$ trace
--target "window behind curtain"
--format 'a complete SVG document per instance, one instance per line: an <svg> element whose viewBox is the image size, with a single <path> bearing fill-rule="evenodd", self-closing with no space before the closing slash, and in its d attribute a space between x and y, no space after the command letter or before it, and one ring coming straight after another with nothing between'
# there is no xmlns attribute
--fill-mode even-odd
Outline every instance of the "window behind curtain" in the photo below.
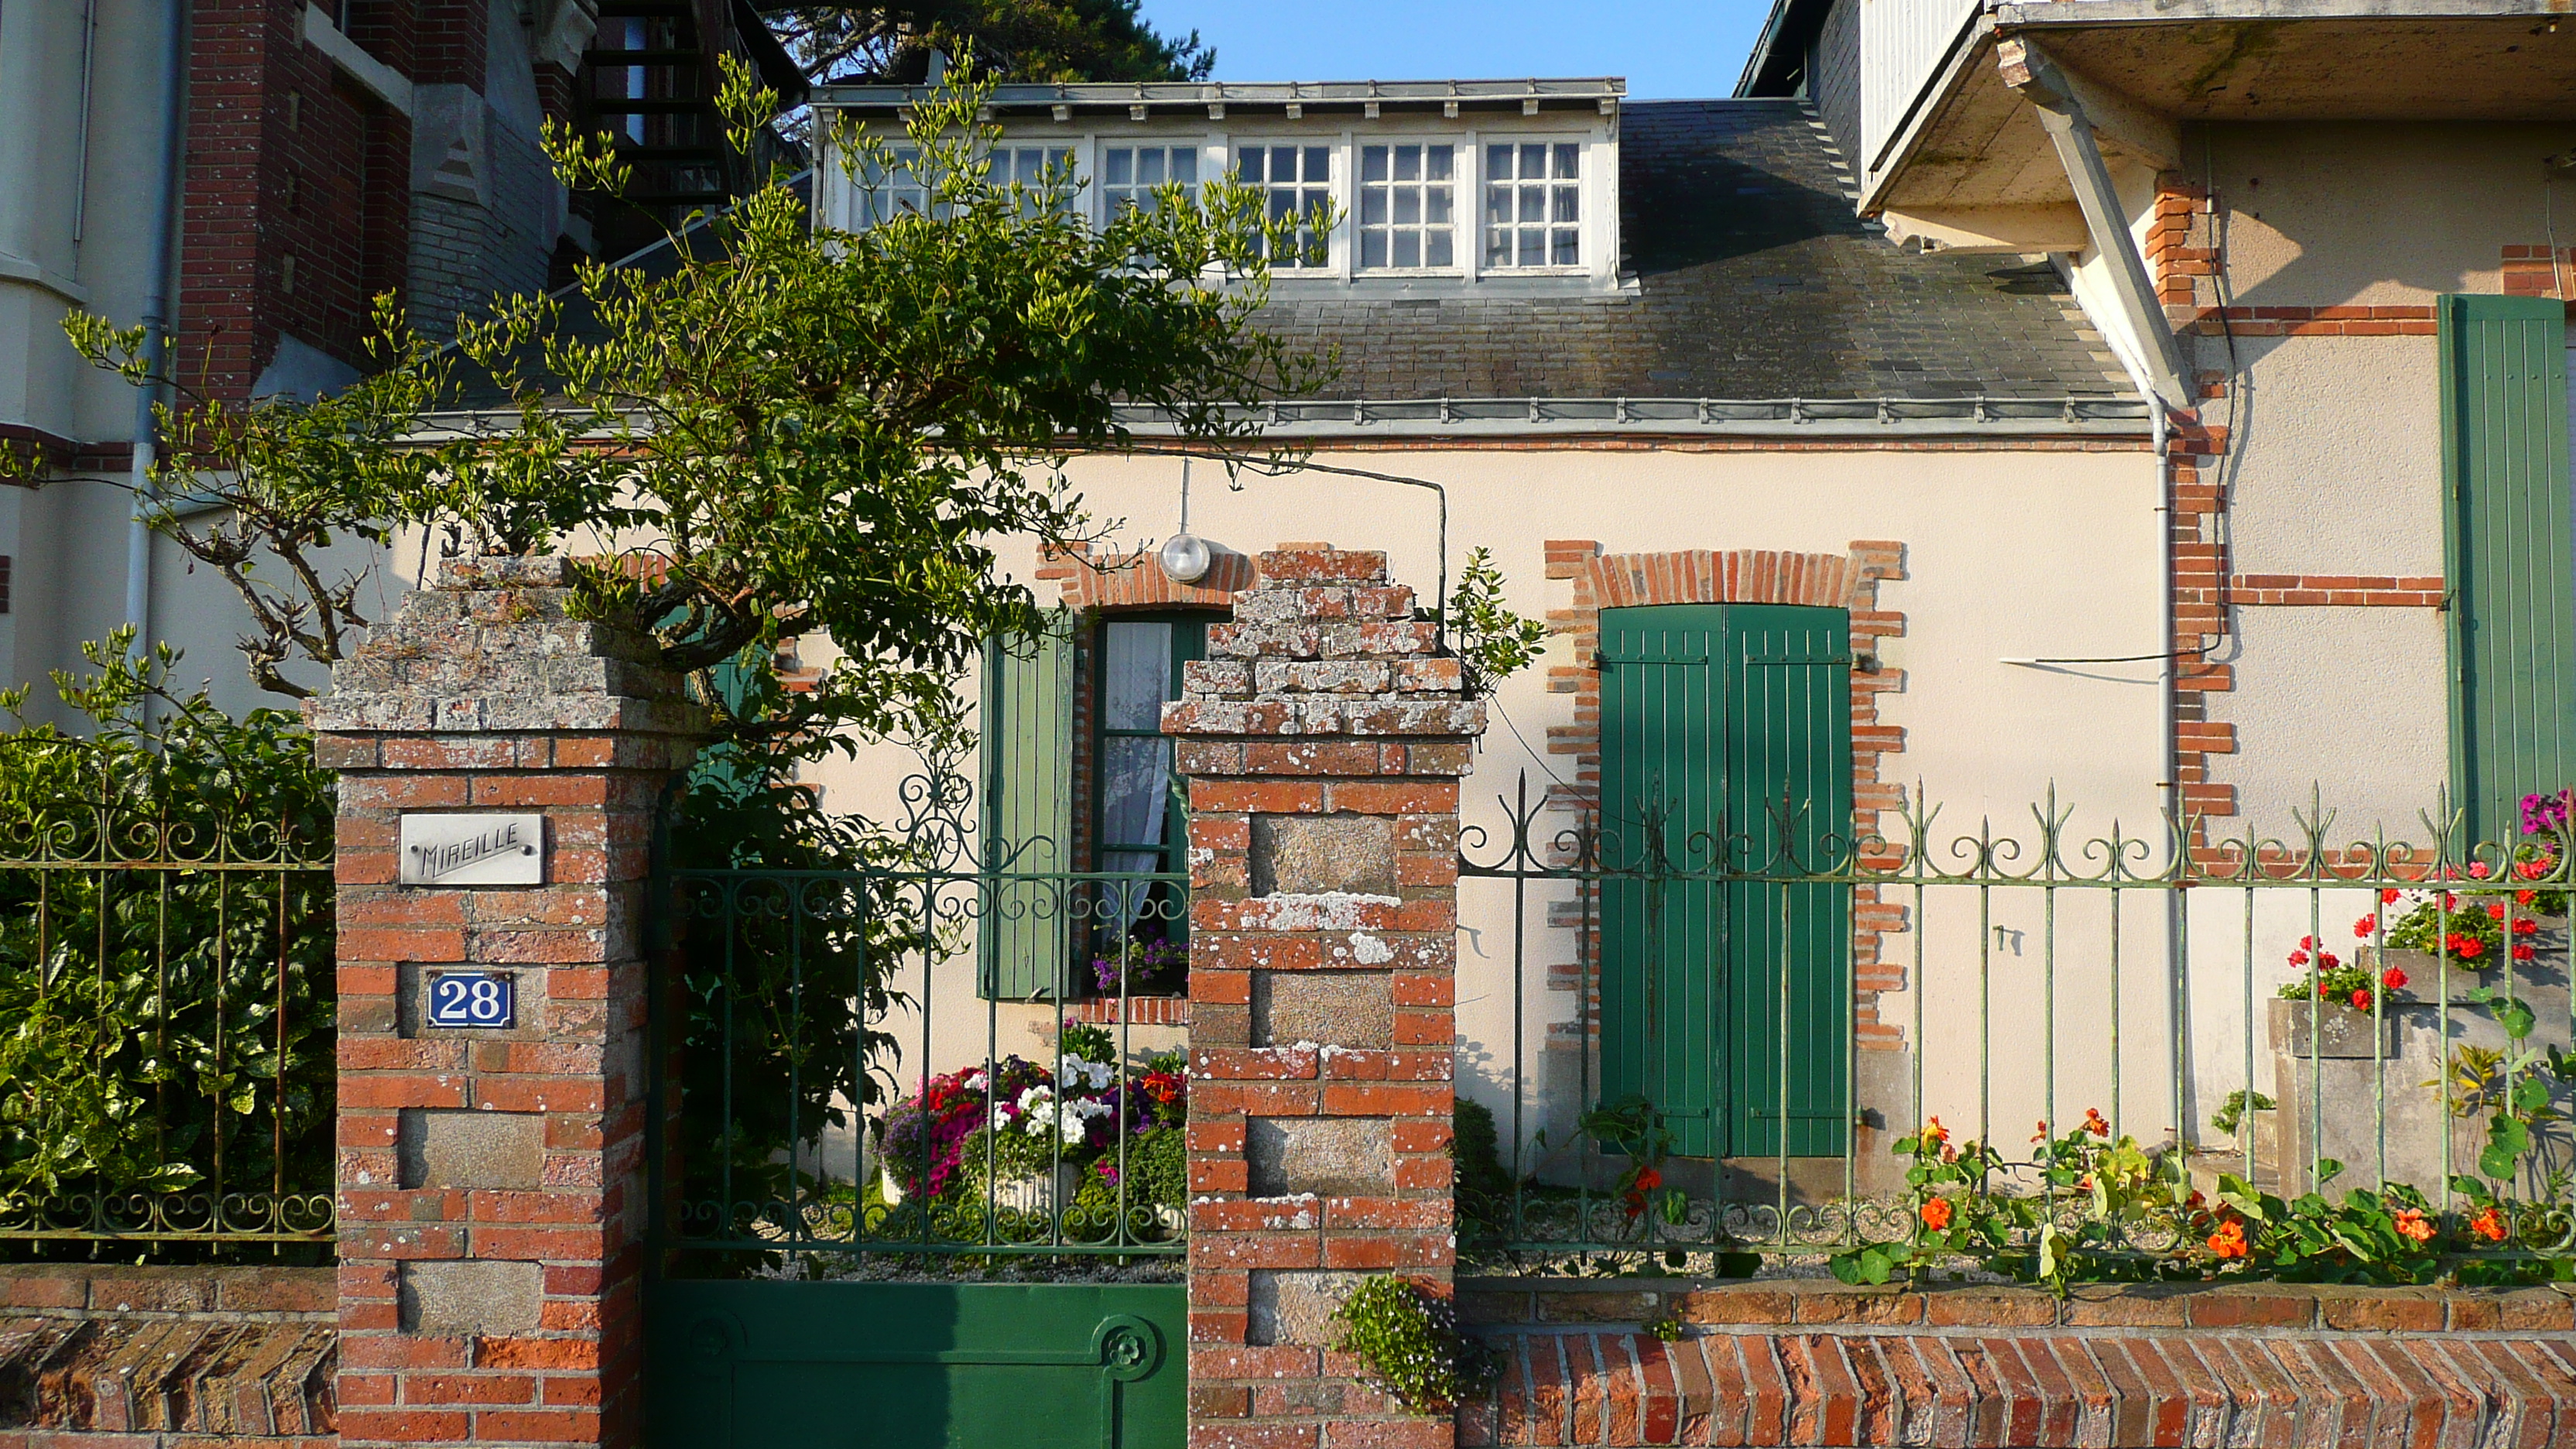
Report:
<svg viewBox="0 0 2576 1449"><path fill-rule="evenodd" d="M1181 870L1184 857L1180 812L1173 807L1172 742L1159 731L1162 704L1178 697L1182 664L1203 655L1206 621L1198 618L1111 619L1100 624L1100 661L1095 705L1099 736L1096 771L1096 826L1100 869L1109 872L1164 872ZM1130 891L1110 903L1109 921L1123 938L1143 913L1147 893Z"/></svg>

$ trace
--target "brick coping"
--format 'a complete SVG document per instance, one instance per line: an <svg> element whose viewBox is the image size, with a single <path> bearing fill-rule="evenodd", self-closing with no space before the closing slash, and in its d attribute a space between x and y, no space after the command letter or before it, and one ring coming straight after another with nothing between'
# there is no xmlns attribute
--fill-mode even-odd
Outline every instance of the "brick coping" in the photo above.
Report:
<svg viewBox="0 0 2576 1449"><path fill-rule="evenodd" d="M337 1270L331 1267L53 1263L0 1264L0 1317L71 1317L112 1316L141 1319L189 1317L337 1322Z"/></svg>
<svg viewBox="0 0 2576 1449"><path fill-rule="evenodd" d="M1837 1333L1885 1329L1972 1334L1999 1328L2216 1329L2310 1333L2409 1332L2472 1334L2576 1333L2576 1292L2548 1286L2517 1288L2434 1288L2265 1283L2233 1284L2101 1284L2076 1287L2064 1301L2035 1288L1993 1284L1852 1286L1829 1280L1539 1280L1462 1276L1456 1281L1463 1318L1480 1330L1577 1331L1675 1318L1688 1326L1832 1327Z"/></svg>

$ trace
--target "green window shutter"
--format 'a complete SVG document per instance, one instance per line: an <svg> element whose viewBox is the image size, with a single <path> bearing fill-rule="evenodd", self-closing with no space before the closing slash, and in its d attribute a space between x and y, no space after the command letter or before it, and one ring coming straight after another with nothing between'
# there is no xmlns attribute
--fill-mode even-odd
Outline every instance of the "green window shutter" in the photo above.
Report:
<svg viewBox="0 0 2576 1449"><path fill-rule="evenodd" d="M2572 537L2564 306L2559 300L2485 295L2442 298L2440 336L2450 640L2452 789L2469 840L2506 839L2517 827L2517 802L2526 792L2558 790L2576 779L2576 544Z"/></svg>
<svg viewBox="0 0 2576 1449"><path fill-rule="evenodd" d="M1073 869L1072 848L1074 670L1077 616L1061 610L1049 630L1035 640L989 641L985 649L982 725L984 861L1004 876L987 887L979 933L980 987L987 997L1022 1000L1062 992L1068 985L1068 882L1022 878L1061 875Z"/></svg>
<svg viewBox="0 0 2576 1449"><path fill-rule="evenodd" d="M1626 873L1604 882L1602 901L1602 1087L1605 1100L1641 1093L1662 1110L1684 1156L1743 1156L1779 1153L1784 1119L1791 1155L1832 1155L1843 1151L1849 1019L1849 888L1841 885L1706 879L1720 870L1793 875L1837 865L1851 832L1848 614L1838 609L1738 604L1613 609L1602 612L1603 864ZM1783 1074L1784 982L1787 1071Z"/></svg>

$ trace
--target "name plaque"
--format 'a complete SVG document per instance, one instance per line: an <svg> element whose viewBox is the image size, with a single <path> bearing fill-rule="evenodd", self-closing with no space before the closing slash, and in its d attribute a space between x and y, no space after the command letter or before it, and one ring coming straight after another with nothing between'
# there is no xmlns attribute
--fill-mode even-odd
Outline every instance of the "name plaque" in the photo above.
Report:
<svg viewBox="0 0 2576 1449"><path fill-rule="evenodd" d="M518 814L404 814L400 820L399 882L408 886L543 885L545 853L543 816L535 813Z"/></svg>

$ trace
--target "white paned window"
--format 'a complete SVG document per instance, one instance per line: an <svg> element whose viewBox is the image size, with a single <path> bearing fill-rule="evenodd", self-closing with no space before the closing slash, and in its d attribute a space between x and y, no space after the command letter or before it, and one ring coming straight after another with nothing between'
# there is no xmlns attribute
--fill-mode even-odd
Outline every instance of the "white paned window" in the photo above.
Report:
<svg viewBox="0 0 2576 1449"><path fill-rule="evenodd" d="M1455 146L1448 144L1404 144L1366 144L1360 147L1359 235L1360 269L1450 268L1455 266Z"/></svg>
<svg viewBox="0 0 2576 1449"><path fill-rule="evenodd" d="M1236 181L1263 192L1266 218L1300 217L1307 223L1298 229L1293 251L1270 258L1277 268L1320 267L1326 264L1329 239L1312 225L1330 207L1332 147L1309 145L1246 145L1235 150Z"/></svg>
<svg viewBox="0 0 2576 1449"><path fill-rule="evenodd" d="M1564 142L1525 142L1486 146L1484 267L1491 269L1580 266L1580 144Z"/></svg>
<svg viewBox="0 0 2576 1449"><path fill-rule="evenodd" d="M1103 218L1114 218L1124 207L1151 208L1155 189L1174 182L1194 193L1198 183L1199 151L1196 145L1152 146L1117 145L1102 148L1098 183L1103 201Z"/></svg>
<svg viewBox="0 0 2576 1449"><path fill-rule="evenodd" d="M914 168L920 155L915 147L888 148L886 167L862 161L852 194L850 230L866 230L903 214L924 212L928 204L925 189Z"/></svg>
<svg viewBox="0 0 2576 1449"><path fill-rule="evenodd" d="M1063 167L1072 153L1069 146L999 146L992 152L991 183L998 188L1016 183L1029 189L1031 195L1023 204L1033 214L1041 204L1038 196L1049 170Z"/></svg>

